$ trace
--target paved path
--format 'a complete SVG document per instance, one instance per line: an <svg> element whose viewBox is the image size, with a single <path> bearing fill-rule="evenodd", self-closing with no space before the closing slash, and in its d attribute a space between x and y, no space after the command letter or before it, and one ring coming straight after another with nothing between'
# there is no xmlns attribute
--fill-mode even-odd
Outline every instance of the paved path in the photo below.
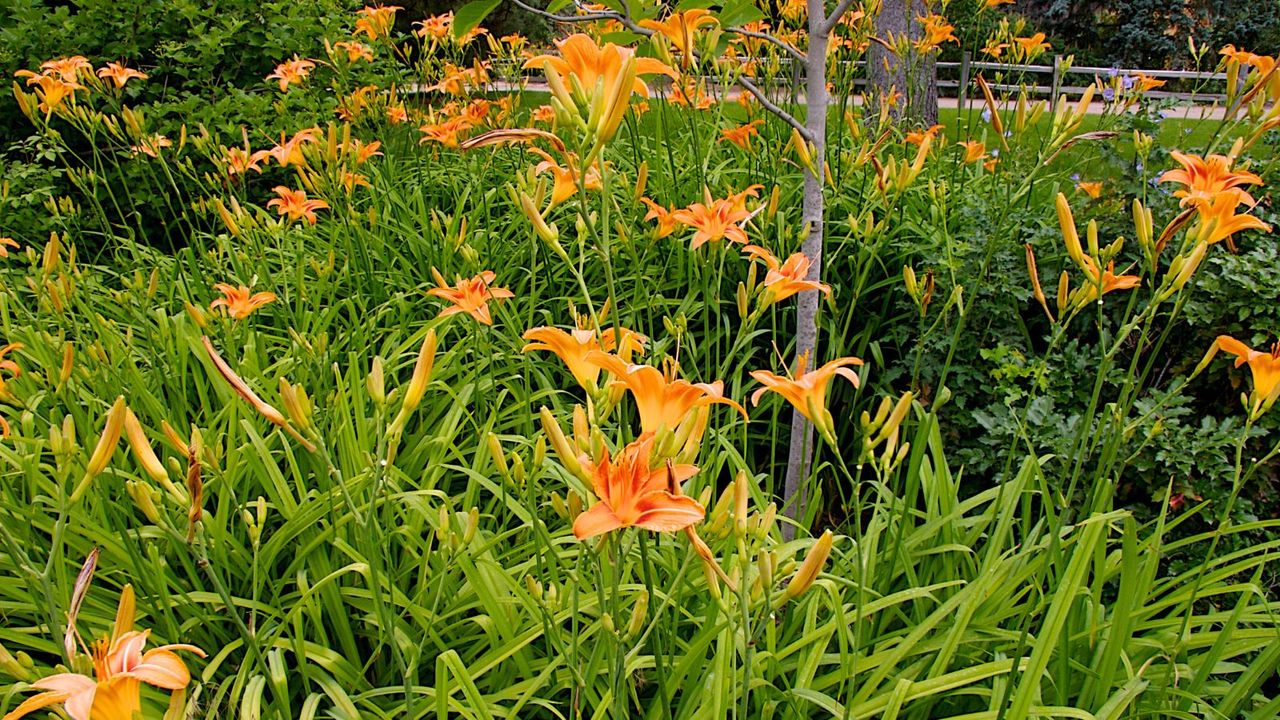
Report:
<svg viewBox="0 0 1280 720"><path fill-rule="evenodd" d="M1164 116L1168 118L1199 120L1219 120L1225 117L1225 108L1219 105L1199 105L1188 103L1169 108L1163 111ZM544 82L529 82L524 85L525 92L549 93L549 89ZM498 91L509 92L519 89L519 84L496 80L493 85ZM938 100L940 108L959 109L959 98L943 97ZM1107 111L1108 106L1101 102L1092 102L1087 110L1089 114L1100 115ZM744 91L736 87L729 90L727 99L734 102ZM971 97L967 101L968 107L981 111L982 100ZM804 96L797 96L793 104L804 105ZM854 105L861 105L862 95L854 95ZM1001 109L1010 109L1015 101L1007 101Z"/></svg>

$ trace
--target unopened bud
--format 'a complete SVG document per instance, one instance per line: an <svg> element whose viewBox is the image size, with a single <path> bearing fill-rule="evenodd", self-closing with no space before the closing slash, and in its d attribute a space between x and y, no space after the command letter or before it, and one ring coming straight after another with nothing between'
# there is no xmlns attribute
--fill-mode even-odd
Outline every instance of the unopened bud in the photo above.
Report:
<svg viewBox="0 0 1280 720"><path fill-rule="evenodd" d="M800 568L792 578L788 584L785 594L786 600L791 600L801 596L810 588L824 567L832 548L833 538L831 531L827 529L811 548Z"/></svg>

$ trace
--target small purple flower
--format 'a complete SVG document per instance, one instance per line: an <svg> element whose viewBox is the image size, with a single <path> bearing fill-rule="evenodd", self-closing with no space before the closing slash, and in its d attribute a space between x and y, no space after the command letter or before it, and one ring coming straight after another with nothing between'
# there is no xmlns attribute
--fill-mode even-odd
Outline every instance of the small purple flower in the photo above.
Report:
<svg viewBox="0 0 1280 720"><path fill-rule="evenodd" d="M1167 118L1172 117L1174 113L1172 109L1167 108L1159 111L1160 118Z"/></svg>
<svg viewBox="0 0 1280 720"><path fill-rule="evenodd" d="M1079 182L1081 178L1080 174L1078 173L1073 173L1070 177L1070 179L1074 182Z"/></svg>
<svg viewBox="0 0 1280 720"><path fill-rule="evenodd" d="M1119 74L1119 70L1117 66L1113 66L1107 70L1107 76L1110 78L1115 78Z"/></svg>
<svg viewBox="0 0 1280 720"><path fill-rule="evenodd" d="M1115 96L1115 92L1112 87L1108 86L1103 91L1102 96L1105 102L1110 102L1114 100Z"/></svg>
<svg viewBox="0 0 1280 720"><path fill-rule="evenodd" d="M1140 174L1144 172L1144 164L1138 161L1135 165L1135 171Z"/></svg>
<svg viewBox="0 0 1280 720"><path fill-rule="evenodd" d="M994 157L998 158L1000 153L999 149L995 148L990 153L992 157Z"/></svg>
<svg viewBox="0 0 1280 720"><path fill-rule="evenodd" d="M990 109L984 109L981 114L982 121L990 123L991 119L991 113Z"/></svg>
<svg viewBox="0 0 1280 720"><path fill-rule="evenodd" d="M1125 75L1121 77L1121 83L1124 90L1129 90L1132 88L1135 81L1133 77L1129 75Z"/></svg>

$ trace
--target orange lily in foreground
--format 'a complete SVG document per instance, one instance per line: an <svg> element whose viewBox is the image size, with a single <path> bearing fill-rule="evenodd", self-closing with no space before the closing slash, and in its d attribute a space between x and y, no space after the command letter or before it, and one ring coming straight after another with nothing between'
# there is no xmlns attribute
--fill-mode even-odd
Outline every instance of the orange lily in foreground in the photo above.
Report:
<svg viewBox="0 0 1280 720"><path fill-rule="evenodd" d="M1216 154L1205 157L1173 151L1171 155L1183 168L1166 171L1159 178L1158 182L1175 182L1185 187L1174 192L1174 196L1182 199L1182 207L1210 202L1222 192L1248 184L1261 185L1262 179L1250 171L1231 171L1232 158ZM1239 200L1251 207L1256 203L1246 191L1240 190Z"/></svg>
<svg viewBox="0 0 1280 720"><path fill-rule="evenodd" d="M278 297L272 292L260 292L251 294L251 289L245 285L238 287L223 283L219 283L214 286L216 290L222 293L224 297L215 299L210 305L211 310L220 307L224 307L229 315L237 320L243 320L261 306L275 301Z"/></svg>
<svg viewBox="0 0 1280 720"><path fill-rule="evenodd" d="M624 355L629 356L637 352L643 354L645 337L625 328L603 330L599 336L592 330L579 328L568 332L554 327L545 326L528 329L522 337L530 342L522 348L522 353L537 350L550 351L562 360L580 386L589 392L594 392L597 387L597 381L601 368L587 359L591 352L610 352L614 350L619 334Z"/></svg>
<svg viewBox="0 0 1280 720"><path fill-rule="evenodd" d="M1235 233L1251 229L1257 229L1268 233L1272 227L1258 218L1247 214L1235 214L1236 208L1243 203L1242 196L1247 197L1245 193L1238 189L1230 189L1219 193L1210 200L1197 206L1197 212L1200 222L1200 241L1211 244L1225 240L1229 248L1234 252L1235 248L1232 237Z"/></svg>
<svg viewBox="0 0 1280 720"><path fill-rule="evenodd" d="M722 199L712 200L708 198L706 203L695 203L671 213L674 219L697 230L691 244L691 249L696 249L709 242L717 242L724 239L745 244L748 240L745 230L737 224L749 218L751 213L744 208L736 207L733 199Z"/></svg>
<svg viewBox="0 0 1280 720"><path fill-rule="evenodd" d="M639 200L646 205L649 209L643 219L647 221L656 219L655 236L658 240L669 236L678 228L679 222L674 216L674 211L664 207L647 197L643 197Z"/></svg>
<svg viewBox="0 0 1280 720"><path fill-rule="evenodd" d="M864 362L856 356L836 359L811 372L805 372L807 357L803 356L798 360L795 378L788 378L763 370L751 371L750 376L765 386L756 390L752 396L752 404L757 406L764 392L772 391L782 395L794 408L815 425L829 444L835 445L834 421L826 405L826 396L829 383L837 375L848 379L856 389L859 385L858 375L849 366L861 366Z"/></svg>
<svg viewBox="0 0 1280 720"><path fill-rule="evenodd" d="M649 468L655 436L647 434L624 448L614 460L610 458L607 447L598 463L584 462L584 468L590 475L594 492L600 500L574 520L573 529L576 539L583 540L621 528L639 527L656 532L675 532L691 526L705 518L705 508L695 500L680 493L680 483L697 473L696 466L673 464L655 469Z"/></svg>
<svg viewBox="0 0 1280 720"><path fill-rule="evenodd" d="M1280 342L1273 343L1269 353L1251 349L1242 342L1230 336L1220 335L1215 340L1206 359L1200 363L1202 367L1220 350L1236 356L1235 368L1248 364L1252 373L1254 387L1251 396L1252 413L1266 412L1280 396Z"/></svg>
<svg viewBox="0 0 1280 720"><path fill-rule="evenodd" d="M692 60L694 37L700 27L719 25L719 20L707 9L696 8L684 11L672 12L664 21L642 20L639 24L643 27L653 30L670 41L672 45L682 55L682 66L688 68Z"/></svg>
<svg viewBox="0 0 1280 720"><path fill-rule="evenodd" d="M443 277L433 268L438 286L427 291L428 295L446 300L454 304L440 312L438 316L442 318L465 312L482 324L493 325L493 320L488 307L488 301L513 298L514 294L506 288L493 287L492 284L496 278L496 273L492 271L484 271L470 279L458 278L455 286L448 286Z"/></svg>
<svg viewBox="0 0 1280 720"><path fill-rule="evenodd" d="M633 93L648 97L648 87L639 77L644 75L665 74L673 78L677 77L676 72L655 58L636 58L634 50L611 43L600 45L588 35L578 33L555 43L561 55L538 55L525 62L524 68L542 68L552 92L565 108L582 116L584 121L595 117L595 126L589 128L598 143L606 142L616 133ZM599 113L593 110L598 92L605 105Z"/></svg>
<svg viewBox="0 0 1280 720"><path fill-rule="evenodd" d="M804 291L819 291L830 297L831 289L827 284L807 279L812 261L802 253L793 253L784 263L780 263L777 257L764 248L754 245L748 245L742 250L753 259L761 261L768 269L763 285L766 291L761 306L767 306L783 300Z"/></svg>
<svg viewBox="0 0 1280 720"><path fill-rule="evenodd" d="M44 691L26 700L2 719L15 720L52 705L62 704L64 712L74 720L131 720L141 712L141 682L173 692L184 688L190 683L190 674L185 664L174 651L188 651L205 658L205 653L196 646L184 644L165 645L143 652L150 631L133 631L134 594L131 586L127 584L122 592L111 637L98 640L92 647L94 677L73 673L60 673L35 681L31 687Z"/></svg>
<svg viewBox="0 0 1280 720"><path fill-rule="evenodd" d="M1099 272L1096 263L1087 255L1083 257L1086 266L1085 271L1090 280L1080 290L1081 294L1078 301L1080 305L1097 300L1102 296L1114 291L1134 289L1142 284L1139 276L1123 274L1119 275L1114 274L1115 262L1111 261L1103 272Z"/></svg>
<svg viewBox="0 0 1280 720"><path fill-rule="evenodd" d="M985 144L980 141L961 141L956 144L964 149L964 153L963 162L967 164L979 161L986 155L986 151Z"/></svg>
<svg viewBox="0 0 1280 720"><path fill-rule="evenodd" d="M618 356L602 352L592 352L587 355L587 360L614 375L614 383L630 390L639 413L642 433L655 433L662 429L674 431L695 408L719 403L732 406L746 417L746 411L740 404L724 396L723 381L709 383L692 383L676 377L676 364L669 361L662 370L652 366L628 363Z"/></svg>
<svg viewBox="0 0 1280 720"><path fill-rule="evenodd" d="M292 190L286 186L280 185L272 189L279 197L268 202L267 207L275 207L280 215L287 215L290 221L297 221L304 218L310 225L315 225L318 220L314 210L330 208L329 204L323 200L313 199L308 200L305 190Z"/></svg>

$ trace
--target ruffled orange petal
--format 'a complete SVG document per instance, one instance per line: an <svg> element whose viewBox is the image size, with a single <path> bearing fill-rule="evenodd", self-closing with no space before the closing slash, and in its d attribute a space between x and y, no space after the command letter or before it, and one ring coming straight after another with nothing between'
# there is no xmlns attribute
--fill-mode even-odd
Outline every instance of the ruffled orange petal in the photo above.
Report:
<svg viewBox="0 0 1280 720"><path fill-rule="evenodd" d="M575 520L573 526L573 531L577 540L583 540L624 527L622 522L605 502L598 502L588 510L580 514Z"/></svg>

